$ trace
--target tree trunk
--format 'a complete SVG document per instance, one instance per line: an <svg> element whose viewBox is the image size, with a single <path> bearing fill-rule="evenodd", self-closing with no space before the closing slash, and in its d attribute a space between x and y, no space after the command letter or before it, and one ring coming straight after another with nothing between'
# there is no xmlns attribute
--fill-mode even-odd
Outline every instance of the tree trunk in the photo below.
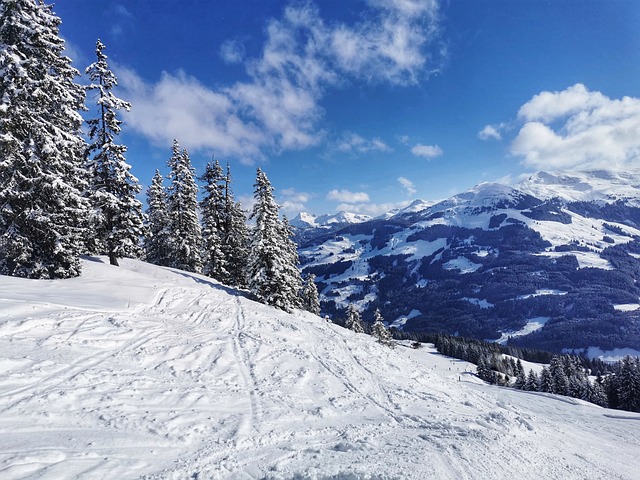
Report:
<svg viewBox="0 0 640 480"><path fill-rule="evenodd" d="M119 264L117 260L117 258L114 252L109 252L109 255L110 265L117 266L119 266Z"/></svg>

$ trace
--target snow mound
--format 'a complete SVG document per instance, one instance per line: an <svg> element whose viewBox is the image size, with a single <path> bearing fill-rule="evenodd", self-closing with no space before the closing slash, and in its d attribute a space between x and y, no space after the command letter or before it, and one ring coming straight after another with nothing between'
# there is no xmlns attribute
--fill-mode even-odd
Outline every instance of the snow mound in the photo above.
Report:
<svg viewBox="0 0 640 480"><path fill-rule="evenodd" d="M498 478L633 479L640 468L638 426L640 415L625 413L624 417L576 400L507 390L481 384L471 373L471 365L441 357L428 347L414 350L402 345L392 350L375 343L370 336L354 334L308 313L287 314L255 302L202 276L124 259L120 268L109 267L102 259L87 259L80 279L44 281L0 277L0 439L0 479L128 478L169 479L414 478L419 479Z"/></svg>

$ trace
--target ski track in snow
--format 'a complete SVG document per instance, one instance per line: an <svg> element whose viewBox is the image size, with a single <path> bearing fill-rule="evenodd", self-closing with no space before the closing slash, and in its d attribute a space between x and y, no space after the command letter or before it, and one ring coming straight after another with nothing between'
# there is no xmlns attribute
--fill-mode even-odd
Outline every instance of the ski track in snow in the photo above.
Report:
<svg viewBox="0 0 640 480"><path fill-rule="evenodd" d="M603 409L573 399L514 391L484 385L471 373L467 363L444 358L428 347L414 350L400 344L395 351L301 311L290 315L253 302L201 276L125 260L119 270L96 262L85 262L85 280L47 283L47 296L39 295L42 282L1 277L0 351L0 479L293 479L389 479L393 478L438 479L540 479L634 479L640 469L640 415ZM135 291L135 299L127 300L127 291Z"/></svg>

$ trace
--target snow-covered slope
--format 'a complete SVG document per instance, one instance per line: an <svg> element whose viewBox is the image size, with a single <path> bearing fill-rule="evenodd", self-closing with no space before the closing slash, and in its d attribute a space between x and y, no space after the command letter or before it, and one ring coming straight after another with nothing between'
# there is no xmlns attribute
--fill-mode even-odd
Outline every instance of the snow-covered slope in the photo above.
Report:
<svg viewBox="0 0 640 480"><path fill-rule="evenodd" d="M566 398L512 391L479 384L467 364L435 355L431 349L387 348L376 344L371 337L354 334L301 311L290 315L256 303L201 276L128 260L117 269L95 259L86 261L82 278L41 282L0 276L0 479L130 478L283 479L301 478L530 479L634 479L640 469L638 426L640 415L608 410Z"/></svg>
<svg viewBox="0 0 640 480"><path fill-rule="evenodd" d="M334 214L326 214L318 216L305 212L302 212L295 216L290 222L291 225L297 228L315 228L330 227L338 225L356 224L368 221L372 219L372 217L368 215L341 211Z"/></svg>
<svg viewBox="0 0 640 480"><path fill-rule="evenodd" d="M591 201L614 202L620 200L630 200L637 205L640 188L640 170L609 171L605 170L592 170L594 171L548 172L540 171L515 186L521 191L542 199L559 198L568 201Z"/></svg>

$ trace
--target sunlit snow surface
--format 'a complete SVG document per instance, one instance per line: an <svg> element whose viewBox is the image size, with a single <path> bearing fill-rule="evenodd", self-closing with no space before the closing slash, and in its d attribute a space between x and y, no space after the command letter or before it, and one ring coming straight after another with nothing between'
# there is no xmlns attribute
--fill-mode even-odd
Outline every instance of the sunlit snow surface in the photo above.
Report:
<svg viewBox="0 0 640 480"><path fill-rule="evenodd" d="M635 479L640 471L640 415L604 409L572 399L513 391L484 385L471 374L472 366L436 355L432 348L413 350L403 345L393 350L376 344L370 336L354 334L301 311L290 315L256 303L201 276L124 260L118 269L98 261L86 261L82 278L49 282L0 277L0 477L4 479L189 479L380 479L403 478L426 479Z"/></svg>

